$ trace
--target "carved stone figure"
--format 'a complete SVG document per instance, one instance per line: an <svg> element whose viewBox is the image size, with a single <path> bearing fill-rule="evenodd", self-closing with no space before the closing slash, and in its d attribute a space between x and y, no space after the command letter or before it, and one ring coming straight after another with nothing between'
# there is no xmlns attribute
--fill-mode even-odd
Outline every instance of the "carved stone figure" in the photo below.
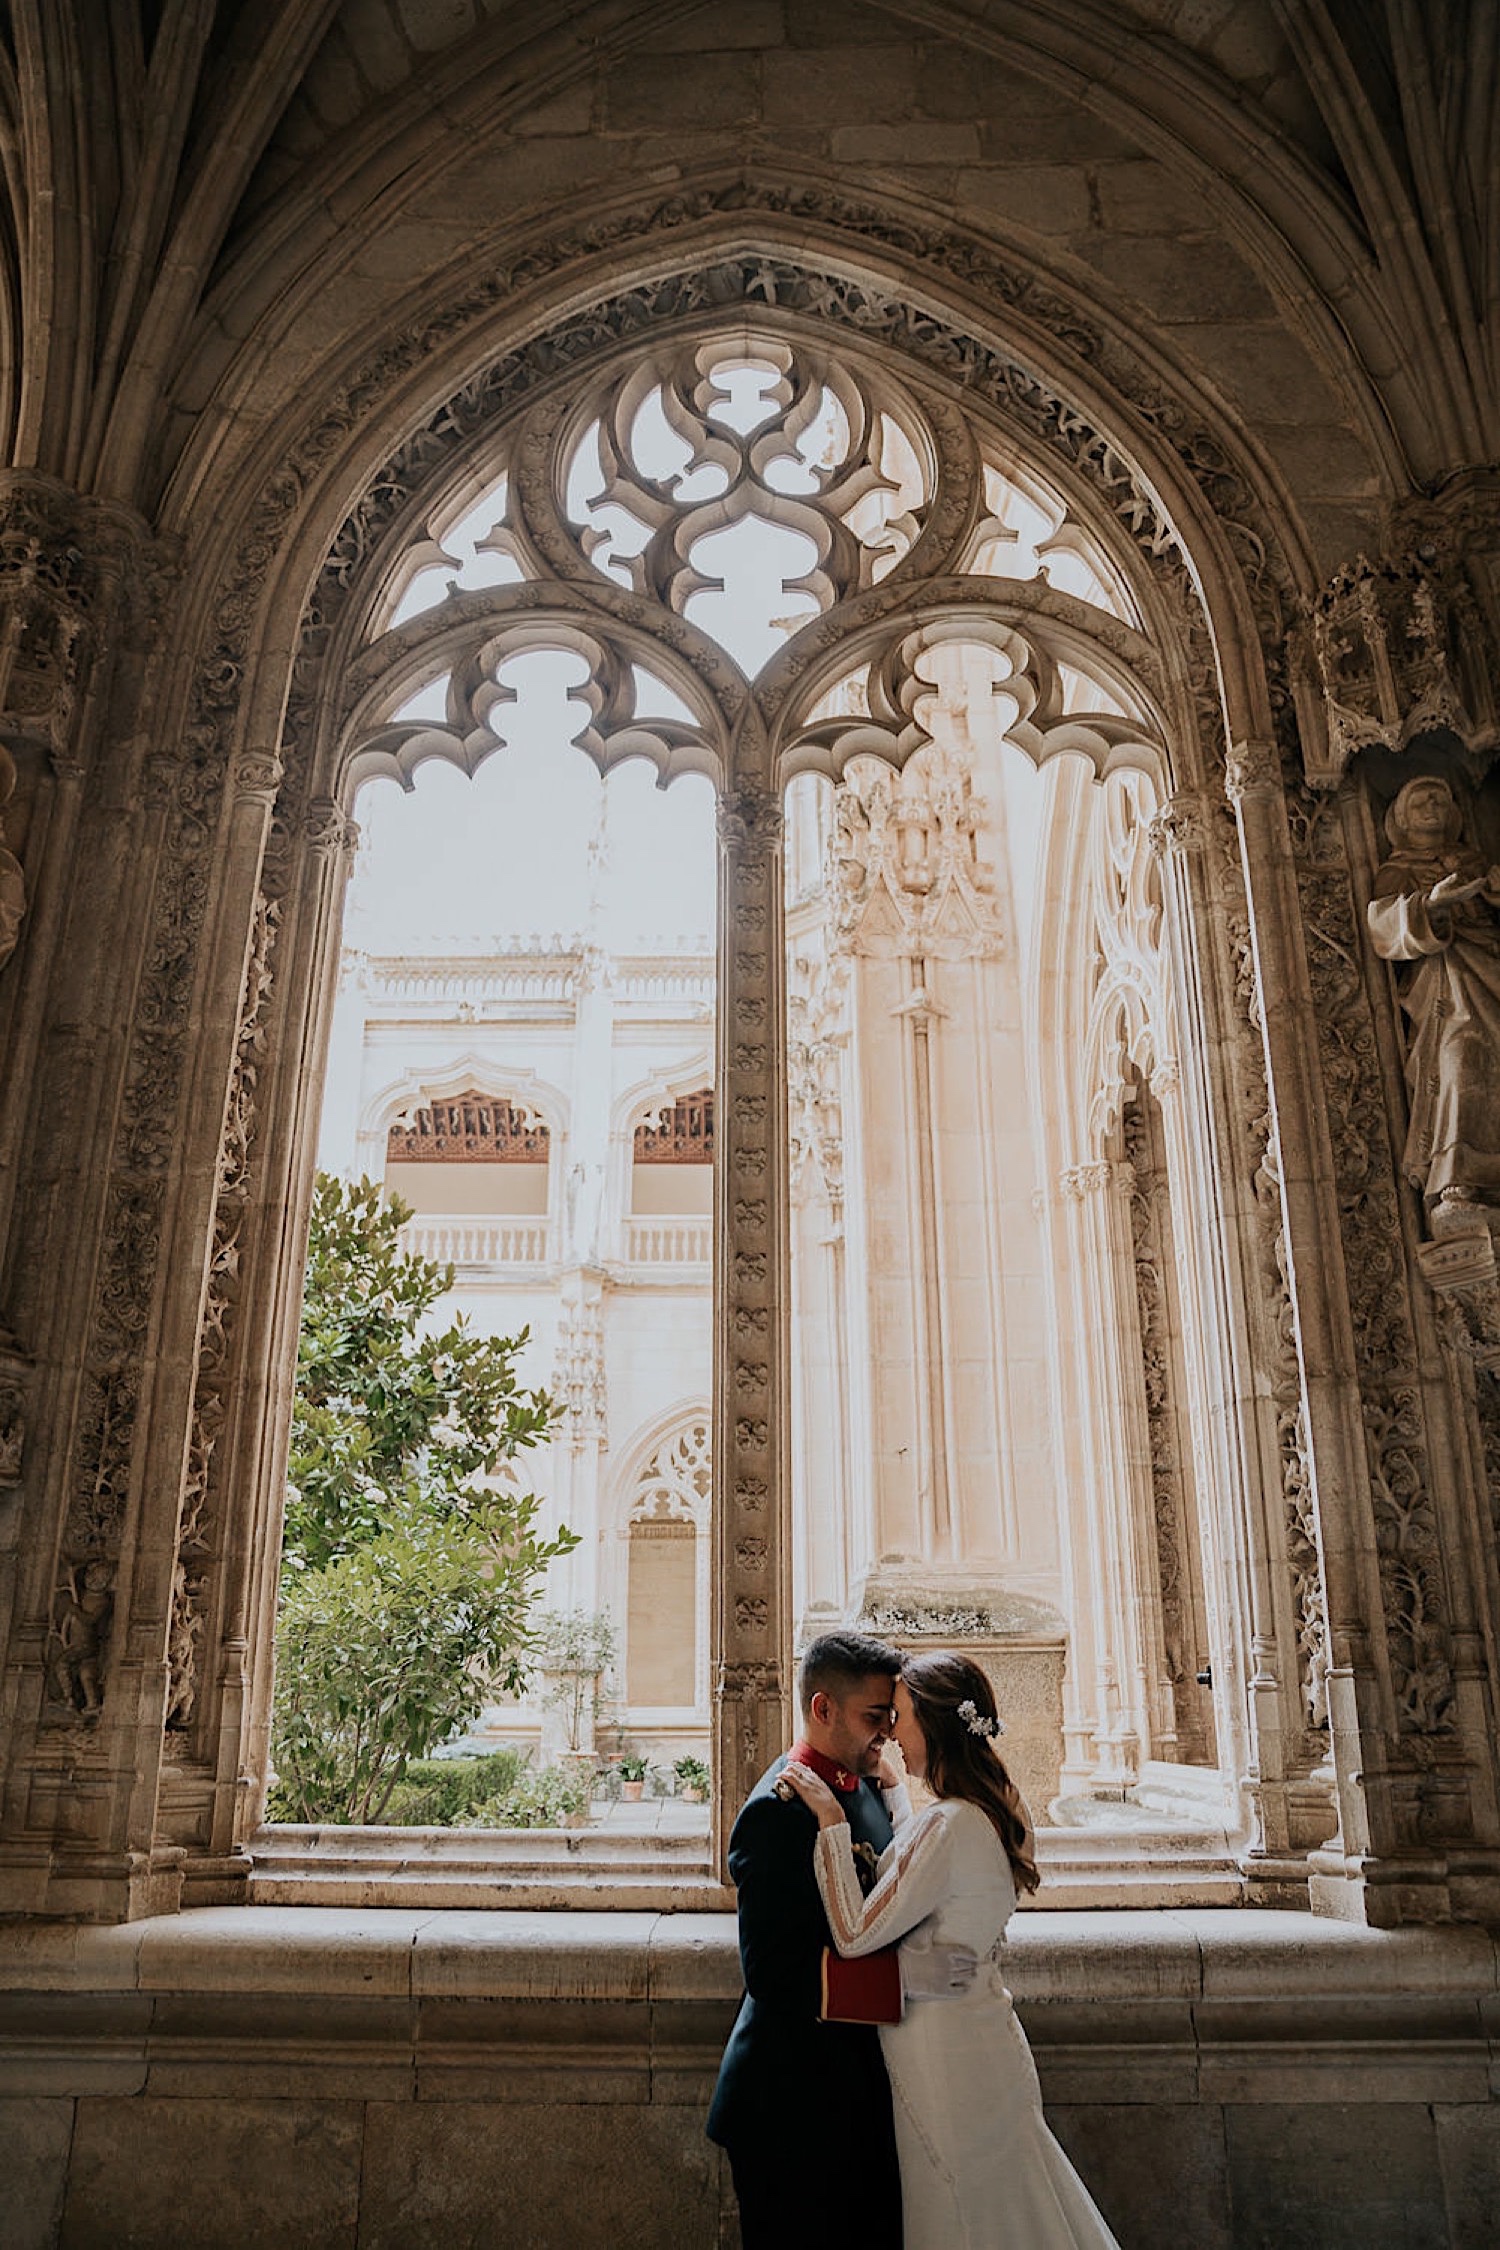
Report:
<svg viewBox="0 0 1500 2250"><path fill-rule="evenodd" d="M174 1571L172 1616L168 1639L169 1684L165 1724L169 1731L183 1731L190 1725L197 1704L199 1648L205 1620L195 1598L201 1588L190 1580L185 1566L179 1559Z"/></svg>
<svg viewBox="0 0 1500 2250"><path fill-rule="evenodd" d="M96 1716L103 1703L102 1666L113 1602L111 1564L97 1558L68 1572L60 1588L49 1642L48 1677L50 1691L57 1702L67 1704L87 1718Z"/></svg>
<svg viewBox="0 0 1500 2250"><path fill-rule="evenodd" d="M13 1390L0 1392L0 1489L13 1488L21 1482L26 1437L26 1424L19 1394Z"/></svg>
<svg viewBox="0 0 1500 2250"><path fill-rule="evenodd" d="M1477 1204L1500 1214L1500 869L1462 841L1462 815L1449 783L1439 776L1419 776L1401 788L1384 823L1393 849L1381 868L1367 912L1371 941L1382 958L1408 966L1398 971L1402 1005L1412 1024L1407 1067L1411 1117L1403 1160L1407 1175L1422 1191L1436 1232L1453 1231Z"/></svg>
<svg viewBox="0 0 1500 2250"><path fill-rule="evenodd" d="M0 821L0 968L6 963L15 949L27 904L26 888L21 862L5 843L3 821ZM8 752L0 748L0 812L13 793L16 779L15 766Z"/></svg>

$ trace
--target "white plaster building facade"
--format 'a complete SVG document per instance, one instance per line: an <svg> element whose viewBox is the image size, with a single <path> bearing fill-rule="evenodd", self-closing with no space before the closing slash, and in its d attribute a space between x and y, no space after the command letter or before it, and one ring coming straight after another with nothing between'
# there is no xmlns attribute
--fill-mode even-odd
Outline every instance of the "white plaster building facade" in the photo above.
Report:
<svg viewBox="0 0 1500 2250"><path fill-rule="evenodd" d="M415 805L375 786L352 883L319 1141L324 1169L380 1179L412 1208L407 1247L455 1269L446 1311L459 1311L479 1334L527 1337L517 1361L521 1381L548 1390L560 1410L551 1441L516 1462L517 1479L543 1496L547 1526L568 1525L581 1544L552 1568L541 1599L552 1609L607 1615L619 1650L604 1706L614 1728L666 1766L683 1750L703 1755L708 1743L713 1059L712 809L701 783L642 806L641 771L601 780L563 741L550 745L550 763L490 773L487 788L420 789ZM532 1700L491 1710L477 1737L558 1746L538 1680ZM581 917L568 933L526 938L504 925L532 901ZM429 926L424 937L409 928L413 892ZM400 953L367 950L382 934Z"/></svg>

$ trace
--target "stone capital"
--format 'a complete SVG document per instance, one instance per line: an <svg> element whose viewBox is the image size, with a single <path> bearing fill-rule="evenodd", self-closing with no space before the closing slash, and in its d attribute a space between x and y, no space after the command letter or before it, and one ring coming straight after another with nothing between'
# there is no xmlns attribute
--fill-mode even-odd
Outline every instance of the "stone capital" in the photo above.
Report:
<svg viewBox="0 0 1500 2250"><path fill-rule="evenodd" d="M1225 775L1225 794L1237 808L1248 802L1273 803L1280 798L1282 790L1280 763L1275 743L1267 738L1250 738L1235 743L1226 762Z"/></svg>
<svg viewBox="0 0 1500 2250"><path fill-rule="evenodd" d="M750 786L725 791L715 808L718 839L729 857L745 865L763 860L780 846L785 819L779 795Z"/></svg>

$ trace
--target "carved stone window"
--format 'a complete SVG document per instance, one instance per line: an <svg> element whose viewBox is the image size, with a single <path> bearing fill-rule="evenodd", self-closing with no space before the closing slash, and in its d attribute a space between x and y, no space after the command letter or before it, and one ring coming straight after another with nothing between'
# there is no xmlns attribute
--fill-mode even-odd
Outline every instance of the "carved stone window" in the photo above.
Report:
<svg viewBox="0 0 1500 2250"><path fill-rule="evenodd" d="M644 348L559 350L544 380L517 382L489 422L466 407L401 474L416 493L376 536L352 535L368 562L335 590L340 788L380 774L403 782L434 756L469 772L512 740L515 660L558 650L574 661L573 740L602 770L646 758L662 784L703 773L719 792L719 938L713 1082L628 1125L632 1176L711 1174L715 1249L712 1622L717 1833L762 1764L784 1745L791 1709L793 1537L789 1461L793 1353L787 1243L794 1195L817 1195L836 1235L843 1205L838 953L888 960L912 1103L934 1100L950 1060L933 963L962 974L1012 946L961 713L981 713L998 752L1126 799L1137 775L1157 804L1169 789L1182 700L1145 628L1152 556L1170 543L1157 503L1076 416L1062 416L1033 379L972 344L888 350L909 314L863 289L859 323L828 317L807 276L751 256L731 262L692 307L735 301ZM832 949L786 953L787 916L816 894L832 898ZM686 1519L633 1511L631 1549L682 1543ZM926 1495L932 1550L962 1564L938 1496ZM1154 910L1132 860L1119 916ZM1101 1160L1082 1142L1056 1177L1091 1174ZM913 1208L939 1207L936 1174ZM1033 1636L1056 1647L1052 1614ZM810 818L798 790L824 792Z"/></svg>
<svg viewBox="0 0 1500 2250"><path fill-rule="evenodd" d="M635 1713L645 1709L692 1709L698 1698L705 1613L700 1558L708 1526L711 1490L710 1434L707 1422L697 1418L661 1442L640 1472L629 1523L628 1602L625 1651L627 1701Z"/></svg>
<svg viewBox="0 0 1500 2250"><path fill-rule="evenodd" d="M677 1100L635 1128L632 1160L637 1164L711 1164L713 1160L713 1095L710 1089Z"/></svg>

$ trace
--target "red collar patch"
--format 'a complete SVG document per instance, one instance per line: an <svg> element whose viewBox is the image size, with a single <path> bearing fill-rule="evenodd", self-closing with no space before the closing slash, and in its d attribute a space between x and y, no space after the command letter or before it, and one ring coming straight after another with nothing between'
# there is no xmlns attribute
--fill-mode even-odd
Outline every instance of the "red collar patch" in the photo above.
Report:
<svg viewBox="0 0 1500 2250"><path fill-rule="evenodd" d="M814 1748L804 1740L798 1740L790 1753L790 1762L798 1762L807 1766L838 1794L853 1794L860 1789L860 1777Z"/></svg>

